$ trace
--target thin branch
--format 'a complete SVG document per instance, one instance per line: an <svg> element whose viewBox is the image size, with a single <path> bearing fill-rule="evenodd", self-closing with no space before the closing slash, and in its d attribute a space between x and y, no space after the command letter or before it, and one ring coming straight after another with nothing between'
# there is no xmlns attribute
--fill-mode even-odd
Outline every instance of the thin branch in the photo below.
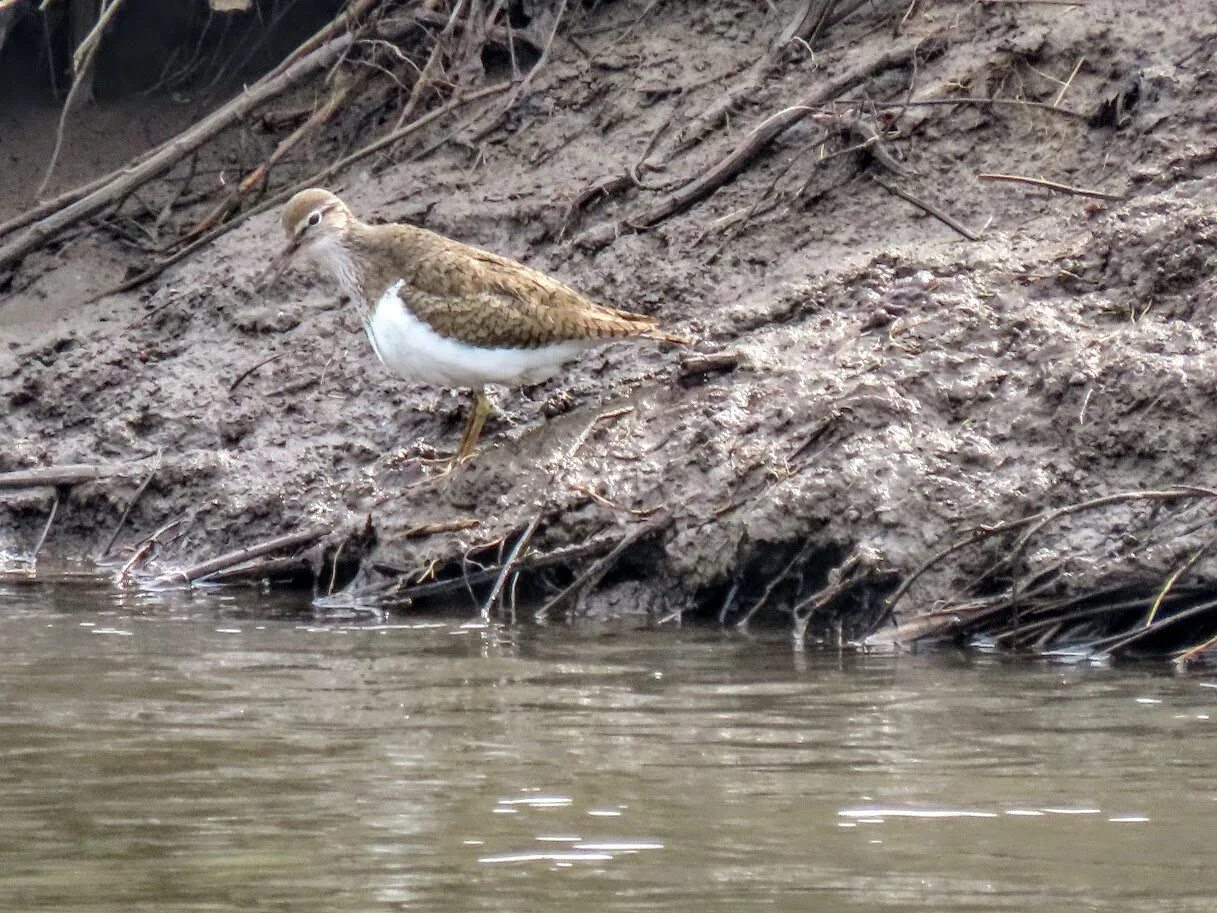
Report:
<svg viewBox="0 0 1217 913"><path fill-rule="evenodd" d="M503 91L511 84L503 82L458 97L398 130L393 131L311 175L303 180L275 194L256 206L232 217L204 234L190 244L154 264L136 276L89 299L86 303L91 303L109 296L137 288L157 276L169 267L204 247L249 219L278 206L300 190L323 183L339 171L385 147L402 139L466 104Z"/></svg>
<svg viewBox="0 0 1217 913"><path fill-rule="evenodd" d="M1072 119L1088 121L1089 115L1070 109L1030 100L1002 98L968 97L917 99L898 103L879 105L880 110L898 110L909 107L965 105L993 107L1010 106L1031 108L1051 112Z"/></svg>
<svg viewBox="0 0 1217 913"><path fill-rule="evenodd" d="M1082 188L1048 180L1018 175L991 173L980 173L976 176L981 180L1015 183L1033 186L1084 197L1112 201L1123 201L1127 199L1126 195L1091 189Z"/></svg>
<svg viewBox="0 0 1217 913"><path fill-rule="evenodd" d="M982 238L941 208L895 185L890 184L876 176L872 176L873 180L887 191L901 198L937 219L968 240L975 242Z"/></svg>
<svg viewBox="0 0 1217 913"><path fill-rule="evenodd" d="M307 529L273 538L242 549L232 551L172 573L164 575L163 579L168 582L177 580L191 582L205 578L214 573L263 556L309 545L325 536L331 529L327 526L316 526Z"/></svg>
<svg viewBox="0 0 1217 913"><path fill-rule="evenodd" d="M517 567L522 553L534 534L543 516L543 512L538 512L533 518L518 538L507 559L503 564L489 595L481 606L480 614L483 620L487 620L494 605L498 599L508 577Z"/></svg>
<svg viewBox="0 0 1217 913"><path fill-rule="evenodd" d="M57 489L51 509L40 536L31 554L30 559L30 563L36 563L38 554L40 553L46 541L58 511L60 503L60 497L59 490Z"/></svg>
<svg viewBox="0 0 1217 913"><path fill-rule="evenodd" d="M98 556L99 561L107 556L113 547L126 522L131 511L141 498L156 474L160 468L163 448L156 454L156 461L131 499L126 506L115 528L102 551Z"/></svg>
<svg viewBox="0 0 1217 913"><path fill-rule="evenodd" d="M116 579L120 584L125 580L136 564L148 555L155 546L159 543L160 537L170 530L175 528L183 523L185 518L180 517L163 525L139 543L135 548L130 559L126 562L117 575Z"/></svg>
<svg viewBox="0 0 1217 913"><path fill-rule="evenodd" d="M773 576L769 581L760 595L740 620L736 622L735 627L741 630L745 629L753 618L769 601L776 588L788 578L796 566L806 562L816 547L815 539L809 537L800 549L794 553L779 573Z"/></svg>
<svg viewBox="0 0 1217 913"><path fill-rule="evenodd" d="M36 198L41 198L50 183L62 150L67 121L81 92L89 92L94 61L100 45L101 35L117 13L125 0L110 0L109 4L104 6L94 26L82 40L73 54L74 79L61 111L57 129L55 145L41 184L35 194Z"/></svg>
<svg viewBox="0 0 1217 913"><path fill-rule="evenodd" d="M640 540L658 532L670 522L670 517L665 512L637 526L619 540L609 553L597 561L584 573L536 612L536 620L543 621L556 608L571 598L580 595L597 584L627 550Z"/></svg>
<svg viewBox="0 0 1217 913"><path fill-rule="evenodd" d="M1180 666L1185 665L1199 655L1207 651L1217 644L1217 635L1206 640L1195 646L1185 650L1177 654L1174 659L1175 663Z"/></svg>
<svg viewBox="0 0 1217 913"><path fill-rule="evenodd" d="M1148 627L1153 624L1162 603L1180 577L1194 566L1207 551L1217 542L1217 538L1205 542L1181 565L1169 576L1151 606L1147 614L1144 626Z"/></svg>
<svg viewBox="0 0 1217 913"><path fill-rule="evenodd" d="M1085 56L1080 56L1070 75L1064 83L1053 103L1053 107L1058 107L1061 103L1069 88L1079 72L1085 60Z"/></svg>
<svg viewBox="0 0 1217 913"><path fill-rule="evenodd" d="M107 478L132 475L136 470L138 464L132 463L118 464L65 464L57 466L11 471L0 474L0 489L9 489L35 487L68 487Z"/></svg>

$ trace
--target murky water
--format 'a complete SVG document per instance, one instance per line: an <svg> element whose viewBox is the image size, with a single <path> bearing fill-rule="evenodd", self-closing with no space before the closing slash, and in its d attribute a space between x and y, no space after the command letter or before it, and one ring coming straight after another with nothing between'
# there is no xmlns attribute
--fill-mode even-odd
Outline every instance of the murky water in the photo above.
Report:
<svg viewBox="0 0 1217 913"><path fill-rule="evenodd" d="M984 656L880 657L793 654L785 643L688 630L486 628L436 621L364 628L256 615L216 596L142 605L100 593L0 590L0 911L530 911L1073 911L1217 910L1217 869L1211 865L1217 831L1217 691L1206 682L1150 672L1009 662Z"/></svg>

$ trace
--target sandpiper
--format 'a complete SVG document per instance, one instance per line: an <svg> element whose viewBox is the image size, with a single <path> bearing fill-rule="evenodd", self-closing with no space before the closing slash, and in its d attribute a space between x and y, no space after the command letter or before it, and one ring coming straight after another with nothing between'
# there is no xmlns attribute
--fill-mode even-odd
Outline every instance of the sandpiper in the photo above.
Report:
<svg viewBox="0 0 1217 913"><path fill-rule="evenodd" d="M557 280L517 262L408 224L369 225L358 220L338 197L323 188L299 191L286 205L281 219L288 242L271 267L277 276L299 252L329 271L355 306L377 357L387 368L407 379L474 391L474 403L454 463L470 457L491 408L484 389L487 384L526 386L549 380L564 365L591 347L630 336L684 342L660 329L652 317L595 304Z"/></svg>

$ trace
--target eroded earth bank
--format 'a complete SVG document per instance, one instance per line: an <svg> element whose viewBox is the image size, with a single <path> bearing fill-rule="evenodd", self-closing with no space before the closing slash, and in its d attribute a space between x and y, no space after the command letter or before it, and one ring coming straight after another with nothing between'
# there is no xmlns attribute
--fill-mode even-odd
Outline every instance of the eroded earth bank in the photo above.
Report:
<svg viewBox="0 0 1217 913"><path fill-rule="evenodd" d="M406 143L352 165L328 181L366 221L410 221L544 269L600 301L653 314L694 345L619 344L594 352L541 389L502 392L478 458L441 482L427 458L454 448L466 399L457 392L406 386L380 368L350 308L328 282L298 273L263 291L255 283L281 239L275 208L250 219L134 290L82 302L145 266L140 254L98 226L52 238L12 266L0 312L0 471L72 464L119 465L117 474L69 485L0 491L0 545L15 568L33 549L58 498L41 560L92 558L104 548L130 504L109 559L137 586L242 548L290 535L247 563L217 562L221 579L314 581L319 593L402 605L409 596L473 608L501 581L500 600L553 612L683 614L727 622L791 616L817 636L1005 634L1006 645L1176 649L1210 636L1217 469L1210 455L1217 399L1214 311L1214 4L1091 0L1082 5L937 1L867 5L815 28L816 4L643 2L556 5L519 28L534 44L532 79L426 126ZM399 92L379 122L336 114L315 146L283 165L286 183L306 175L352 135L362 142L391 127L405 100ZM451 73L468 88L512 76L501 50ZM319 84L306 83L274 105L314 104ZM183 163L148 190L171 198L182 181ZM4 201L6 218L32 204L27 184ZM980 177L991 173L1055 181L1066 189ZM250 124L227 134L229 156ZM253 144L262 155L286 132ZM18 161L21 138L3 146Z"/></svg>

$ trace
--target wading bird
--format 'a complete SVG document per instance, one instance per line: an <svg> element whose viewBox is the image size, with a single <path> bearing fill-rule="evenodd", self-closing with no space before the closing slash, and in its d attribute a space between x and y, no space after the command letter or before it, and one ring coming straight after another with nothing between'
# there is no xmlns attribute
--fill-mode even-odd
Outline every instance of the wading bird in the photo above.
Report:
<svg viewBox="0 0 1217 913"><path fill-rule="evenodd" d="M625 337L641 337L679 343L685 341L662 331L651 317L595 304L557 280L517 262L407 224L370 225L360 221L339 198L325 189L315 188L299 191L285 206L281 220L288 242L271 267L275 277L299 254L328 271L355 306L376 355L387 368L406 379L473 391L474 403L453 464L469 458L491 408L483 388L488 384L523 386L544 382L557 374L561 366L593 347Z"/></svg>

